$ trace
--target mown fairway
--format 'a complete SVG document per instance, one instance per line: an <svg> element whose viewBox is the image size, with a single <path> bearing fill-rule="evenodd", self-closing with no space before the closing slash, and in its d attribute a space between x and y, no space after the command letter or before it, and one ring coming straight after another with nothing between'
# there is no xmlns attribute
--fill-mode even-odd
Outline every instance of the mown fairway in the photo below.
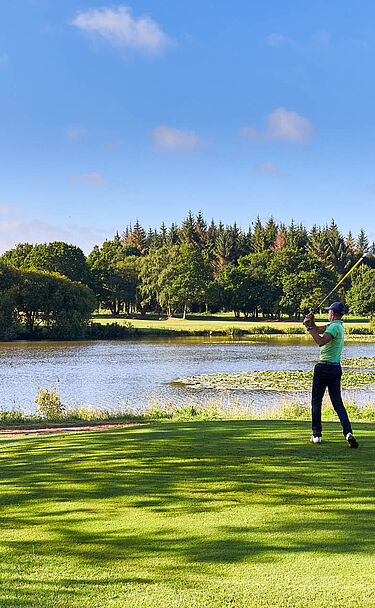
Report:
<svg viewBox="0 0 375 608"><path fill-rule="evenodd" d="M1 578L0 607L111 607L240 608L275 607L282 608L375 606L375 519L374 512L375 482L375 427L370 424L355 424L360 450L349 450L337 423L325 423L325 443L320 446L309 445L309 423L302 422L255 421L212 422L165 424L68 435L14 439L1 438Z"/></svg>
<svg viewBox="0 0 375 608"><path fill-rule="evenodd" d="M235 328L246 330L264 326L275 328L276 330L295 329L299 330L303 329L302 319L298 321L289 320L286 316L282 321L278 321L260 318L259 320L247 320L243 316L239 319L235 317L232 313L221 313L205 315L197 314L189 314L185 320L177 316L169 319L165 316L158 319L151 315L144 317L137 315L131 316L131 318L123 317L116 318L107 313L102 313L93 315L91 320L96 323L106 324L115 322L120 324L129 323L135 328L141 330L159 330L188 331L192 332L205 330L210 331L221 331L225 332L228 328ZM346 328L369 328L369 320L364 318L349 317L345 318L346 324ZM322 325L327 323L327 315L316 316L317 323Z"/></svg>

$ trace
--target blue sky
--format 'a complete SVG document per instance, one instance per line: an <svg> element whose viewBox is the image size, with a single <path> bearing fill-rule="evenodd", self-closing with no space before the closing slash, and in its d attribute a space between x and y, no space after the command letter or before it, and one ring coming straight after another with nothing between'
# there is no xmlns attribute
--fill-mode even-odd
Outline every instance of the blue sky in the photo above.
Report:
<svg viewBox="0 0 375 608"><path fill-rule="evenodd" d="M374 120L375 4L370 0L278 1L259 2L242 0L230 3L219 0L133 0L131 4L90 0L14 0L2 3L0 26L0 252L19 242L41 242L59 239L80 245L86 251L137 219L147 228L181 221L189 209L228 223L238 222L245 230L258 214L266 220L271 214L277 221L325 224L334 217L344 232L364 230L375 240L375 125Z"/></svg>

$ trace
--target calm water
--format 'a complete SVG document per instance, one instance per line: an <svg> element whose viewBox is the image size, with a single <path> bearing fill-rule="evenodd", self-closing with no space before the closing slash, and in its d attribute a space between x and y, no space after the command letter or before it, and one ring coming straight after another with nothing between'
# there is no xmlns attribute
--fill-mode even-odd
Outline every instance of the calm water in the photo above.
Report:
<svg viewBox="0 0 375 608"><path fill-rule="evenodd" d="M125 406L135 409L149 405L151 396L165 402L184 403L189 396L198 401L208 395L212 397L220 395L219 391L199 391L169 384L178 377L217 372L236 372L258 370L280 370L311 369L318 356L318 348L305 340L295 339L269 339L262 341L228 341L212 338L158 339L150 340L67 342L24 342L0 343L0 409L18 409L31 413L35 408L34 399L38 385L44 388L59 381L58 387L65 405L88 405L119 409ZM375 343L348 343L344 351L344 357L375 356ZM233 395L246 402L256 397L257 401L266 406L270 400L275 400L275 394L250 391L233 391ZM362 400L374 400L375 392L366 390L357 392Z"/></svg>

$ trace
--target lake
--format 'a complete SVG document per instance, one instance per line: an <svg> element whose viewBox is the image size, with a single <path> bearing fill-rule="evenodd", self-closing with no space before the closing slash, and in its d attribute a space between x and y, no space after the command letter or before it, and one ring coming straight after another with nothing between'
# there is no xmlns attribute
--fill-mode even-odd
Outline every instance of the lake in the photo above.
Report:
<svg viewBox="0 0 375 608"><path fill-rule="evenodd" d="M179 377L218 372L237 372L259 370L298 370L311 369L318 356L319 349L304 338L278 338L233 340L224 338L168 338L138 339L122 341L48 342L0 342L0 410L16 409L26 412L35 412L35 406L33 402L38 386L45 388L58 382L58 387L63 403L68 406L88 405L116 409L127 407L135 410L149 406L152 396L160 402L186 403L187 399L198 402L207 397L222 397L223 393L219 391L200 390L169 384ZM260 406L266 407L268 403L274 403L279 394L248 390L244 391L231 391L230 395L244 403L255 399ZM375 356L375 343L348 342L344 350L344 357ZM374 400L375 392L369 389L355 392L360 401Z"/></svg>

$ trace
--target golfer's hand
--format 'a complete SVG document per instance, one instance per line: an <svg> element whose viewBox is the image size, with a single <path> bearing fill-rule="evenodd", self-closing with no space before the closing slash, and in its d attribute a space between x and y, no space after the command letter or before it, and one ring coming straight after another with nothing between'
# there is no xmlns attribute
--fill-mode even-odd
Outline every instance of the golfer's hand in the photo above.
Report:
<svg viewBox="0 0 375 608"><path fill-rule="evenodd" d="M315 324L314 319L314 314L312 311L306 315L304 320L303 323L306 327L310 327L310 326Z"/></svg>

